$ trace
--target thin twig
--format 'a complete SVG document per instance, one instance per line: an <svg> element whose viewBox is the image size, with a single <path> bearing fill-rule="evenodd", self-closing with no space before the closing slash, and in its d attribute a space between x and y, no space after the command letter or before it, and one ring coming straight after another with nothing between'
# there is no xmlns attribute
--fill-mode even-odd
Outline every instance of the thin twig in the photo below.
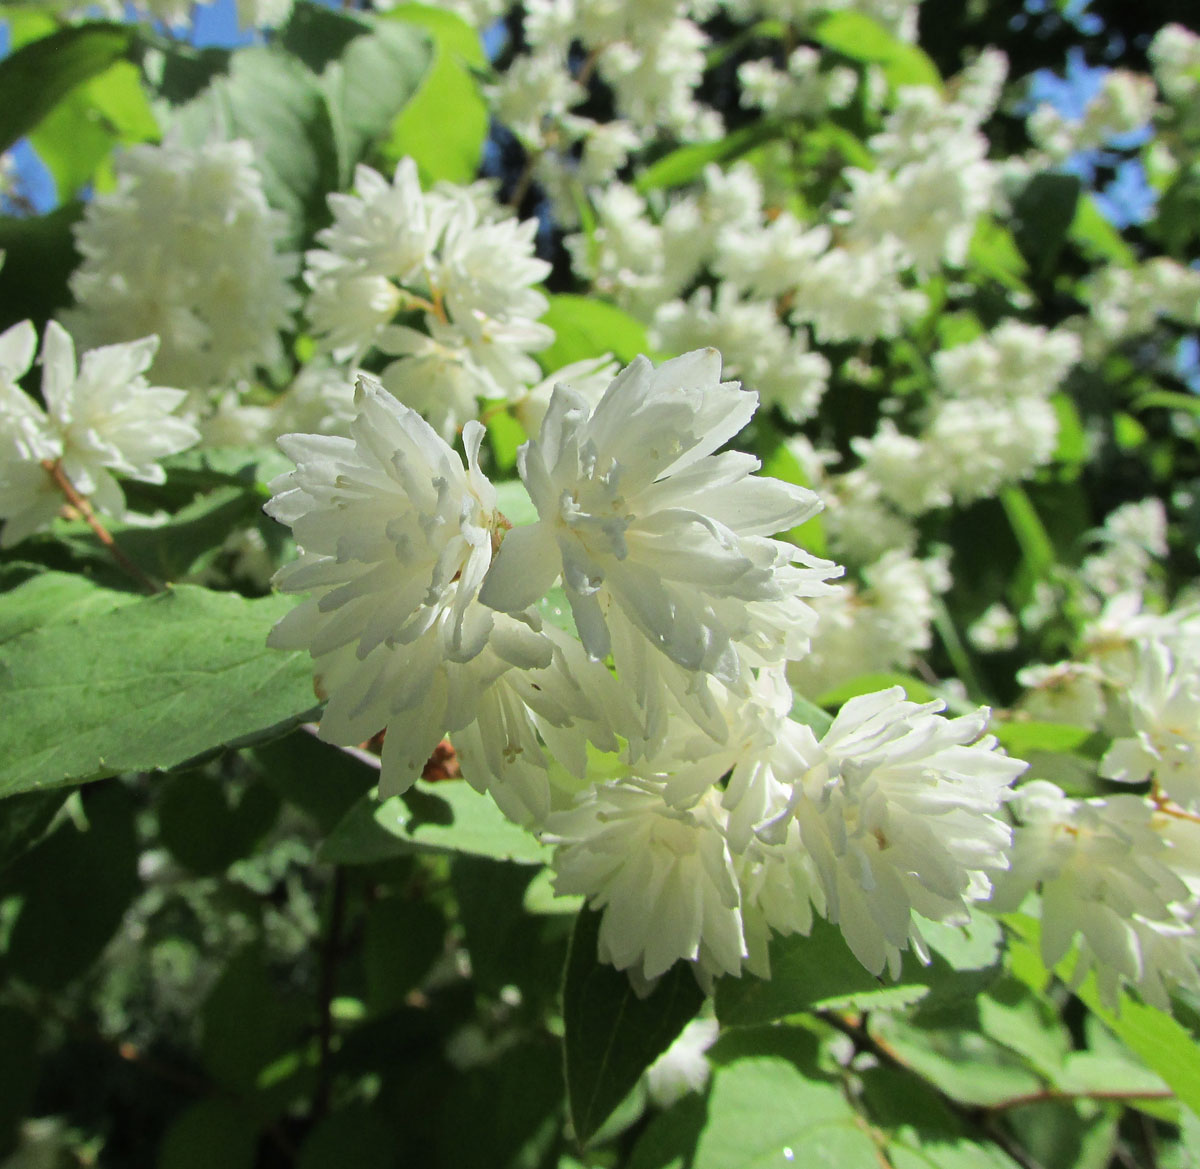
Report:
<svg viewBox="0 0 1200 1169"><path fill-rule="evenodd" d="M151 578L122 551L111 534L96 516L89 501L79 493L63 471L60 460L45 459L41 463L69 503L81 516L120 567L150 593L164 592L163 586Z"/></svg>

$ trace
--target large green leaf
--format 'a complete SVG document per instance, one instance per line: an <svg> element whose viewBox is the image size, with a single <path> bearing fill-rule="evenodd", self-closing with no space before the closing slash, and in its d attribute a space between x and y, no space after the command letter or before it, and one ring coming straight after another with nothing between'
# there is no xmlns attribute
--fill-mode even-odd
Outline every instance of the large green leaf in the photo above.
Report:
<svg viewBox="0 0 1200 1169"><path fill-rule="evenodd" d="M881 65L890 86L923 85L940 88L941 78L933 62L923 50L896 37L878 22L861 12L845 9L830 14L815 23L809 34L822 45L853 60Z"/></svg>
<svg viewBox="0 0 1200 1169"><path fill-rule="evenodd" d="M569 948L563 986L564 1054L569 1112L577 1139L585 1144L632 1089L646 1068L666 1049L698 1011L704 998L687 963L677 962L658 982L651 994L639 999L626 974L598 961L597 950L601 915L585 909L577 920Z"/></svg>
<svg viewBox="0 0 1200 1169"><path fill-rule="evenodd" d="M111 606L89 605L86 615L23 632L0 645L0 696L7 712L0 734L0 795L81 782L120 772L167 769L225 745L269 737L312 714L315 708L308 655L270 650L264 645L269 627L293 605L290 599L277 596L253 600L191 586L183 586L131 603L127 594L111 593ZM22 603L23 588L45 588L36 578L4 597Z"/></svg>
<svg viewBox="0 0 1200 1169"><path fill-rule="evenodd" d="M4 263L0 270L0 332L23 319L31 319L39 325L72 302L67 281L81 259L74 246L72 228L82 213L82 204L69 203L44 215L28 217L0 216L0 250L4 255Z"/></svg>
<svg viewBox="0 0 1200 1169"><path fill-rule="evenodd" d="M369 145L389 132L395 119L424 78L434 56L428 33L411 23L374 19L345 11L340 13L310 0L300 0L281 34L281 43L321 77L321 85L328 102L336 136L342 185L350 183L355 164L363 158Z"/></svg>
<svg viewBox="0 0 1200 1169"><path fill-rule="evenodd" d="M537 355L543 370L549 374L573 362L601 357L608 352L627 365L638 354L646 354L649 348L644 325L616 306L595 298L570 294L558 294L550 297L550 306L541 321L554 329L556 336L554 343Z"/></svg>
<svg viewBox="0 0 1200 1169"><path fill-rule="evenodd" d="M424 184L443 179L463 184L476 178L488 129L488 110L472 72L487 67L478 33L453 13L411 2L391 9L385 16L425 29L434 39L434 57L415 95L392 125L391 132L381 147L384 160L393 165L406 155L415 159Z"/></svg>
<svg viewBox="0 0 1200 1169"><path fill-rule="evenodd" d="M920 1002L927 1010L977 993L1000 971L999 932L989 918L978 914L965 930L928 923L921 924L933 951L931 964L923 967L911 954L906 955L900 977L894 981L878 978L865 969L852 954L836 926L817 918L810 936L775 937L770 944L771 977L765 980L749 975L722 978L716 985L716 1012L724 1025L742 1026L769 1022L804 1011L844 1008L863 1010L906 1006Z"/></svg>
<svg viewBox="0 0 1200 1169"><path fill-rule="evenodd" d="M138 844L135 833L135 802L130 792L114 782L91 790L84 802L85 829L68 819L6 871L0 884L0 900L16 893L21 908L8 940L6 957L7 971L42 988L58 989L80 974L95 960L118 927L139 885L137 870Z"/></svg>
<svg viewBox="0 0 1200 1169"><path fill-rule="evenodd" d="M1076 176L1057 172L1043 172L1034 176L1015 199L1013 206L1013 232L1018 248L1035 273L1045 280L1054 272L1075 215L1081 189L1081 182Z"/></svg>
<svg viewBox="0 0 1200 1169"><path fill-rule="evenodd" d="M0 152L7 150L21 137L34 127L75 87L103 72L129 52L136 34L132 28L106 23L90 23L66 28L24 46L0 62Z"/></svg>
<svg viewBox="0 0 1200 1169"><path fill-rule="evenodd" d="M298 246L315 226L327 221L326 194L338 187L337 152L329 109L316 76L296 59L276 48L254 47L238 50L230 59L228 75L217 76L194 100L174 110L172 128L185 144L199 146L213 139L245 138L254 145L267 199L290 216L291 230L287 238L289 246Z"/></svg>
<svg viewBox="0 0 1200 1169"><path fill-rule="evenodd" d="M159 1151L158 1169L208 1169L218 1164L224 1169L254 1169L258 1139L258 1126L244 1108L231 1100L211 1099L195 1103L177 1115L165 1132Z"/></svg>
<svg viewBox="0 0 1200 1169"><path fill-rule="evenodd" d="M699 1139L691 1169L774 1169L791 1164L810 1169L880 1169L880 1153L865 1124L855 1112L839 1084L807 1076L792 1060L770 1055L742 1058L714 1071L707 1121Z"/></svg>
<svg viewBox="0 0 1200 1169"><path fill-rule="evenodd" d="M100 187L112 184L111 156L115 146L157 139L159 127L142 86L138 68L128 61L118 61L101 74L81 84L49 113L30 135L30 142L53 176L60 202L73 197L100 172Z"/></svg>
<svg viewBox="0 0 1200 1169"><path fill-rule="evenodd" d="M448 781L429 787L422 786L381 802L369 794L355 804L322 845L320 860L340 864L365 864L411 854L415 850L454 852L524 864L545 864L550 858L550 848L505 817L490 798L475 791L464 781Z"/></svg>

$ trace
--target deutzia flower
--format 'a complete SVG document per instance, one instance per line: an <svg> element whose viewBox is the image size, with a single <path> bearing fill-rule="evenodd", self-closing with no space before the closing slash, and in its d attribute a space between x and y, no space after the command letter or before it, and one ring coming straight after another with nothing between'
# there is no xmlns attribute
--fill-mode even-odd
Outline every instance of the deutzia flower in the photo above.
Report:
<svg viewBox="0 0 1200 1169"><path fill-rule="evenodd" d="M172 415L186 397L185 391L149 385L144 375L158 347L155 336L87 351L78 367L72 337L55 321L48 322L41 353L43 410L16 385L16 379L29 369L36 335L27 321L0 335L0 399L6 416L0 434L4 447L0 472L0 514L7 518L3 540L6 547L48 523L63 502L41 462L54 461L74 489L105 513L119 518L125 513L124 496L115 475L153 483L166 481L159 460L193 445L200 437L193 425Z"/></svg>
<svg viewBox="0 0 1200 1169"><path fill-rule="evenodd" d="M938 715L942 702L918 704L907 701L899 687L848 700L820 742L805 728L809 742L785 811L760 830L765 843L782 842L793 817L818 875L827 918L839 925L852 951L868 970L878 975L886 966L897 975L903 950L911 945L922 958L927 954L913 913L929 919L962 924L967 918L969 901L987 899L992 888L988 872L1006 869L1011 829L996 816L1011 784L1027 764L998 753L994 737L980 737L989 717L986 708L951 720Z"/></svg>
<svg viewBox="0 0 1200 1169"><path fill-rule="evenodd" d="M1011 871L998 881L992 907L999 913L1017 909L1032 888L1041 886L1041 954L1047 968L1057 965L1076 945L1080 956L1073 977L1077 982L1094 968L1103 1000L1115 1007L1121 982L1132 983L1166 1008L1163 980L1193 982L1200 951L1190 920L1194 912L1191 890L1178 869L1196 876L1200 840L1194 823L1168 817L1137 796L1118 795L1104 799L1072 800L1052 783L1038 781L1023 785L1012 802L1020 823L1014 838ZM1189 959L1170 942L1183 940Z"/></svg>
<svg viewBox="0 0 1200 1169"><path fill-rule="evenodd" d="M597 661L615 652L619 673L638 651L628 647L649 644L684 671L710 674L729 684L737 684L744 654L759 660L803 652L812 613L800 598L831 591L825 581L840 570L769 537L808 519L821 505L810 490L753 475L759 460L740 452L713 453L746 424L757 406L757 397L720 380L720 354L712 350L697 350L655 368L643 357L619 373L596 406L565 384L555 389L538 438L522 446L517 463L540 521L508 532L480 596L485 603L507 612L521 611L551 588L560 573L585 650Z"/></svg>
<svg viewBox="0 0 1200 1169"><path fill-rule="evenodd" d="M1139 643L1135 677L1126 695L1135 735L1115 741L1101 761L1100 775L1123 782L1138 783L1151 777L1158 791L1187 808L1200 810L1200 673L1194 660L1173 656L1169 648L1158 640Z"/></svg>
<svg viewBox="0 0 1200 1169"><path fill-rule="evenodd" d="M311 594L273 628L268 644L279 648L308 649L314 658L317 687L330 697L319 730L325 740L349 746L388 728L382 759L381 795L395 794L410 787L442 735L470 724L488 687L510 667L545 667L552 651L527 615L498 615L477 602L477 593L489 566L500 517L493 487L477 466L483 428L472 420L464 429L467 467L420 416L394 399L372 378L361 376L356 390L357 413L348 438L307 435L286 435L279 444L298 466L271 483L274 496L264 510L291 528L301 551L298 560L281 568L273 583L284 591Z"/></svg>
<svg viewBox="0 0 1200 1169"><path fill-rule="evenodd" d="M695 962L700 976L739 972L747 955L742 930L739 886L725 834L718 793L710 793L686 809L673 808L664 798L662 786L650 780L631 779L608 782L592 789L570 810L549 817L546 839L558 845L554 860L556 893L585 895L593 908L603 910L599 939L599 958L648 982L660 976L680 958Z"/></svg>

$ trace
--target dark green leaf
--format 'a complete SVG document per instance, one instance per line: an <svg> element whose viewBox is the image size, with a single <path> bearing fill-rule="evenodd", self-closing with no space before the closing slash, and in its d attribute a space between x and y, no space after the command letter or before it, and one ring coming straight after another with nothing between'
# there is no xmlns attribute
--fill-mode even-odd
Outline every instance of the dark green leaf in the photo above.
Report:
<svg viewBox="0 0 1200 1169"><path fill-rule="evenodd" d="M4 803L4 815L0 822L0 873L39 842L66 798L64 792L32 792L10 797Z"/></svg>
<svg viewBox="0 0 1200 1169"><path fill-rule="evenodd" d="M339 1110L319 1123L305 1139L296 1162L296 1169L391 1169L399 1164L400 1150L397 1131L377 1112L361 1106L350 1106Z"/></svg>
<svg viewBox="0 0 1200 1169"><path fill-rule="evenodd" d="M585 1145L637 1082L647 1067L667 1048L697 1012L704 998L687 963L678 962L660 979L650 995L640 999L632 988L627 975L599 962L597 955L600 914L584 909L577 920L569 948L563 988L564 1049L569 1112L578 1141Z"/></svg>
<svg viewBox="0 0 1200 1169"><path fill-rule="evenodd" d="M31 319L39 326L61 309L73 303L67 280L81 260L75 248L71 229L82 214L82 204L69 203L41 216L23 217L0 216L0 252L4 252L4 262L0 269L0 332L23 319Z"/></svg>
<svg viewBox="0 0 1200 1169"><path fill-rule="evenodd" d="M272 651L264 644L268 630L294 603L280 596L252 600L190 586L131 602L121 593L109 609L21 634L0 645L0 693L7 715L0 733L0 795L79 782L119 772L167 769L222 746L271 737L314 712L311 664L307 654Z"/></svg>
<svg viewBox="0 0 1200 1169"><path fill-rule="evenodd" d="M550 848L505 817L489 796L478 793L464 781L452 781L415 789L381 802L369 795L360 799L321 846L320 860L340 864L365 864L411 854L415 850L455 852L525 864L544 864L550 859Z"/></svg>
<svg viewBox="0 0 1200 1169"><path fill-rule="evenodd" d="M438 908L427 901L394 897L379 900L372 905L366 919L363 954L367 984L369 1008L373 1014L384 1014L403 1005L408 994L417 987L445 948L446 919Z"/></svg>
<svg viewBox="0 0 1200 1169"><path fill-rule="evenodd" d="M249 946L230 961L203 1005L201 1013L202 1033L201 1052L206 1069L221 1084L237 1092L250 1093L260 1086L260 1074L277 1060L289 1052L300 1036L305 1020L299 1005L281 995L280 989L267 974L265 954L259 946Z"/></svg>
<svg viewBox="0 0 1200 1169"><path fill-rule="evenodd" d="M120 924L126 908L139 887L133 798L120 784L112 783L92 790L85 801L86 829L80 830L72 820L66 822L8 869L3 878L3 892L21 894L21 910L10 936L7 957L8 968L19 977L42 987L58 989L83 972L96 958Z"/></svg>
<svg viewBox="0 0 1200 1169"><path fill-rule="evenodd" d="M1075 214L1082 183L1076 176L1057 172L1041 172L1033 177L1014 201L1013 233L1021 253L1037 275L1044 279L1054 272Z"/></svg>
<svg viewBox="0 0 1200 1169"><path fill-rule="evenodd" d="M367 763L356 753L322 742L306 725L286 736L258 746L254 753L267 781L289 802L314 818L323 833L331 831L367 791L378 782L378 767Z"/></svg>
<svg viewBox="0 0 1200 1169"><path fill-rule="evenodd" d="M6 1155L17 1130L17 1126L32 1103L37 1082L37 1025L29 1014L10 1006L0 1006L0 1156Z"/></svg>
<svg viewBox="0 0 1200 1169"><path fill-rule="evenodd" d="M258 1127L246 1110L230 1100L212 1099L193 1104L177 1116L168 1127L159 1150L158 1169L211 1169L218 1165L223 1169L254 1169L258 1140Z"/></svg>
<svg viewBox="0 0 1200 1169"><path fill-rule="evenodd" d="M7 150L42 119L67 94L78 85L101 73L128 53L134 41L134 30L117 24L90 23L66 28L24 46L0 62L0 152Z"/></svg>
<svg viewBox="0 0 1200 1169"><path fill-rule="evenodd" d="M250 852L259 839L272 827L278 817L280 801L274 790L265 783L255 783L245 789L235 803L231 803L227 792L221 783L201 773L189 773L174 777L162 788L158 805L159 830L163 842L177 860L194 873L204 875L220 872Z"/></svg>

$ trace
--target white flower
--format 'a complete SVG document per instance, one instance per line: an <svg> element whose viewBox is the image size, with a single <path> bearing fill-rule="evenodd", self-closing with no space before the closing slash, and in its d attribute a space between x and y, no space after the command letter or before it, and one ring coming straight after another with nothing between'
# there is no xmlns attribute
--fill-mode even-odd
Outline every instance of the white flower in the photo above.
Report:
<svg viewBox="0 0 1200 1169"><path fill-rule="evenodd" d="M522 446L517 462L540 521L508 533L481 595L485 602L505 611L519 611L545 593L560 573L584 646L594 659L604 659L614 647L614 626L648 642L685 670L709 673L731 684L739 678L739 641L766 652L770 634L793 643L809 612L798 598L824 592L835 568L769 536L807 519L821 506L811 491L753 475L759 461L740 452L713 453L747 423L757 404L755 396L720 380L720 354L709 350L693 352L655 368L641 357L619 374L595 406L563 384L555 388L539 437Z"/></svg>
<svg viewBox="0 0 1200 1169"><path fill-rule="evenodd" d="M804 770L795 776L787 810L762 832L766 843L781 839L793 816L818 874L828 919L840 926L852 951L865 967L878 975L886 965L897 975L901 951L912 945L923 958L926 951L913 915L958 924L968 919L968 901L987 899L991 889L990 873L1007 868L1010 828L996 816L1013 780L1028 765L998 753L994 737L980 737L990 713L985 709L951 720L938 715L943 703L912 704L898 687L848 700L819 744L809 730Z"/></svg>
<svg viewBox="0 0 1200 1169"><path fill-rule="evenodd" d="M1101 761L1100 775L1123 782L1138 783L1151 778L1159 791L1186 808L1200 809L1200 669L1196 660L1174 656L1162 641L1139 642L1135 675L1126 695L1135 735L1115 741Z"/></svg>
<svg viewBox="0 0 1200 1169"><path fill-rule="evenodd" d="M200 437L193 425L171 415L187 397L181 390L150 386L143 375L152 362L158 341L153 337L87 351L78 370L72 337L55 321L48 322L41 352L43 411L15 382L31 366L36 334L28 321L13 327L0 336L0 513L6 520L2 544L7 547L47 524L65 501L41 462L53 460L78 493L89 498L98 510L118 518L124 515L124 496L114 474L156 484L166 481L159 460L193 445Z"/></svg>
<svg viewBox="0 0 1200 1169"><path fill-rule="evenodd" d="M1177 951L1169 943L1170 935L1183 935L1195 965L1200 956L1190 918L1192 892L1177 867L1182 860L1184 872L1196 873L1197 843L1194 826L1158 813L1149 802L1132 795L1088 800L1070 800L1054 784L1038 781L1021 786L1012 803L1020 822L1014 838L1011 872L999 879L992 907L999 913L1017 909L1032 888L1041 888L1041 954L1047 967L1055 967L1077 944L1080 956L1073 975L1078 982L1094 967L1103 999L1114 1007L1122 980L1133 984L1166 1007L1163 978L1185 981Z"/></svg>
<svg viewBox="0 0 1200 1169"><path fill-rule="evenodd" d="M268 206L250 142L236 141L191 148L173 144L132 146L117 157L117 189L90 200L74 234L84 261L69 282L79 306L62 315L69 328L84 345L123 341L154 334L161 340L152 375L182 388L208 388L247 375L281 357L280 331L289 328L297 299L289 284L297 258L278 252L287 218Z"/></svg>
<svg viewBox="0 0 1200 1169"><path fill-rule="evenodd" d="M739 972L747 955L742 933L739 889L732 858L723 832L723 815L715 792L686 809L676 809L664 800L661 786L647 779L605 782L584 795L573 809L550 816L545 838L556 845L554 889L560 894L583 894L593 908L603 910L599 940L599 958L648 982L660 976L681 958L695 963L700 976Z"/></svg>
<svg viewBox="0 0 1200 1169"><path fill-rule="evenodd" d="M410 786L441 737L472 722L488 686L510 666L546 666L551 648L524 619L496 615L477 601L478 589L492 559L492 543L499 520L494 489L477 466L483 427L472 421L464 430L468 468L421 418L364 375L355 397L359 410L349 438L289 435L279 442L298 467L274 481L267 513L291 527L301 550L298 560L279 570L274 583L285 591L311 594L274 627L268 643L279 648L307 649L314 658L318 689L330 697L321 724L321 737L342 744L357 744L387 726L380 792L388 795Z"/></svg>

